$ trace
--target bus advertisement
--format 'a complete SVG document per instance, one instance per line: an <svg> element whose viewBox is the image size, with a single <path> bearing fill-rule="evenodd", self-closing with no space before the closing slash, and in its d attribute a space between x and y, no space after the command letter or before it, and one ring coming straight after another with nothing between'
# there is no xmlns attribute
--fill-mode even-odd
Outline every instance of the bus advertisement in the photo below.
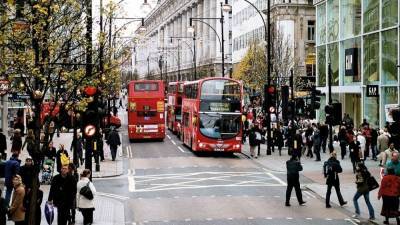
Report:
<svg viewBox="0 0 400 225"><path fill-rule="evenodd" d="M142 80L138 81L131 81L128 85L128 136L130 141L141 139L153 139L164 140L165 134L164 97L165 99L164 86L163 81L157 80Z"/></svg>
<svg viewBox="0 0 400 225"><path fill-rule="evenodd" d="M180 135L181 119L182 98L183 88L183 82L170 82L168 86L167 103L167 125L168 129L172 131L175 134Z"/></svg>
<svg viewBox="0 0 400 225"><path fill-rule="evenodd" d="M182 104L182 139L184 143L194 151L241 152L242 130L241 118L242 110L242 100L243 88L241 82L227 78L208 78L200 80L185 83Z"/></svg>

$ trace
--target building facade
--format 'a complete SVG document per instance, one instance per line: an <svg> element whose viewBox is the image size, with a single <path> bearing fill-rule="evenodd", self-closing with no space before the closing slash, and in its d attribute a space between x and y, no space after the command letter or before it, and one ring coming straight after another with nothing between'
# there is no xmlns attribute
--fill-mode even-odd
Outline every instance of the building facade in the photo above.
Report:
<svg viewBox="0 0 400 225"><path fill-rule="evenodd" d="M224 12L224 36L221 37L221 24L219 19L209 19L201 20L204 22L192 21L195 28L195 34L188 32L189 22L190 18L221 18L221 8L220 3L225 1L219 0L161 0L145 19L146 32L138 37L134 54L133 52L134 69L138 74L139 78L156 79L162 79L167 81L186 80L192 80L196 78L215 76L230 76L231 70L232 39L231 12ZM225 68L224 73L222 73L222 62L221 41L223 37L225 42L224 46ZM196 71L194 68L196 64Z"/></svg>
<svg viewBox="0 0 400 225"><path fill-rule="evenodd" d="M315 76L315 9L311 0L271 0L271 11L272 35L274 39L284 39L288 45L292 52L293 64L296 64L298 73L297 76ZM233 0L233 62L236 67L245 55L251 42L255 40L263 42L265 35L264 25L260 16L252 6L243 0ZM249 0L266 15L268 8L267 1L263 0ZM264 17L265 21L268 18Z"/></svg>
<svg viewBox="0 0 400 225"><path fill-rule="evenodd" d="M375 128L384 126L386 122L391 120L389 113L390 109L398 107L399 101L398 91L399 83L398 71L399 53L399 29L399 5L398 0L376 0L372 1L366 0L314 0L317 14L317 85L326 94L328 90L328 68L331 67L333 100L342 103L342 111L354 119L355 124L359 125L364 118ZM322 109L319 113L321 119L325 117Z"/></svg>

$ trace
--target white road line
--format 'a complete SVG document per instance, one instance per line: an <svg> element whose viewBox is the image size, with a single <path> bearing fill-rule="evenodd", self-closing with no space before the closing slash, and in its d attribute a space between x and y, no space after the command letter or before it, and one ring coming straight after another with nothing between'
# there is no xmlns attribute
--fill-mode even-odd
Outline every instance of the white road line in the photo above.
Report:
<svg viewBox="0 0 400 225"><path fill-rule="evenodd" d="M248 217L248 220L253 220L255 218L251 217Z"/></svg>
<svg viewBox="0 0 400 225"><path fill-rule="evenodd" d="M184 220L187 222L192 221L190 220L192 219L188 218Z"/></svg>
<svg viewBox="0 0 400 225"><path fill-rule="evenodd" d="M285 186L287 185L286 182L282 181L282 180L271 173L270 172L266 172L266 174L270 176L271 178L275 180L282 185Z"/></svg>
<svg viewBox="0 0 400 225"><path fill-rule="evenodd" d="M129 192L135 192L136 188L135 187L135 177L134 179L135 172L133 169L132 172L130 174L133 174L129 176L128 177L128 188ZM131 170L130 169L127 171L131 171ZM130 173L128 172L128 174Z"/></svg>
<svg viewBox="0 0 400 225"><path fill-rule="evenodd" d="M272 220L272 217L267 217L264 219L268 220Z"/></svg>
<svg viewBox="0 0 400 225"><path fill-rule="evenodd" d="M312 220L312 218L306 218L306 220Z"/></svg>
<svg viewBox="0 0 400 225"><path fill-rule="evenodd" d="M171 141L171 138L168 134L167 136L169 140L170 139Z"/></svg>
<svg viewBox="0 0 400 225"><path fill-rule="evenodd" d="M347 221L353 224L354 225L358 225L357 222L356 222L349 218L345 219L345 221Z"/></svg>
<svg viewBox="0 0 400 225"><path fill-rule="evenodd" d="M129 153L128 154L129 149L129 146L126 146L126 156L129 157L129 154L128 156Z"/></svg>
<svg viewBox="0 0 400 225"><path fill-rule="evenodd" d="M186 153L185 152L179 145L178 148L182 153Z"/></svg>
<svg viewBox="0 0 400 225"><path fill-rule="evenodd" d="M172 140L171 141L175 146L176 144L176 142Z"/></svg>
<svg viewBox="0 0 400 225"><path fill-rule="evenodd" d="M117 195L109 193L96 192L96 195L102 196L106 197L113 198L121 200L128 200L129 198L129 197Z"/></svg>
<svg viewBox="0 0 400 225"><path fill-rule="evenodd" d="M288 220L292 220L294 218L288 217L285 218Z"/></svg>
<svg viewBox="0 0 400 225"><path fill-rule="evenodd" d="M331 218L326 218L325 220L329 221L333 220Z"/></svg>
<svg viewBox="0 0 400 225"><path fill-rule="evenodd" d="M210 218L206 218L207 221L212 221L214 219Z"/></svg>
<svg viewBox="0 0 400 225"><path fill-rule="evenodd" d="M315 195L314 196L311 192L307 191L304 191L304 193L312 198L316 198Z"/></svg>
<svg viewBox="0 0 400 225"><path fill-rule="evenodd" d="M274 198L280 198L280 196L274 196Z"/></svg>
<svg viewBox="0 0 400 225"><path fill-rule="evenodd" d="M233 220L233 218L227 218L227 220Z"/></svg>

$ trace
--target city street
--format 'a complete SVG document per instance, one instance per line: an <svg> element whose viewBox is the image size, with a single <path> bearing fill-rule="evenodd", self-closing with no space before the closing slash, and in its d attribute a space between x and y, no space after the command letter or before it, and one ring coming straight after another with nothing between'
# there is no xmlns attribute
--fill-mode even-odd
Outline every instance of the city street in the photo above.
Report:
<svg viewBox="0 0 400 225"><path fill-rule="evenodd" d="M98 179L94 182L98 191L123 202L125 206L125 218L126 224L168 224L172 225L183 224L242 224L355 224L356 222L340 209L325 209L324 201L309 191L303 191L303 197L307 202L305 206L299 206L293 191L291 202L291 207L284 207L286 184L286 173L272 171L251 160L244 154L227 155L221 154L196 154L188 150L174 134L168 133L167 138L162 142L149 142L129 143L126 134L126 126L123 125L120 132L123 141L124 175L119 177ZM310 181L304 178L301 183L305 184Z"/></svg>

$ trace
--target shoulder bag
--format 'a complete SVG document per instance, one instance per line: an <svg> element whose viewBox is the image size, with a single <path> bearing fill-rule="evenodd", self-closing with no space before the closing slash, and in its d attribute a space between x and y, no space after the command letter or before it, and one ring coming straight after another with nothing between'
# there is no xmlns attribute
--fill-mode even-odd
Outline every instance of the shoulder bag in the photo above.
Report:
<svg viewBox="0 0 400 225"><path fill-rule="evenodd" d="M89 186L90 182L90 180L85 186L81 188L79 194L83 196L89 200L93 200L94 197L92 192Z"/></svg>

